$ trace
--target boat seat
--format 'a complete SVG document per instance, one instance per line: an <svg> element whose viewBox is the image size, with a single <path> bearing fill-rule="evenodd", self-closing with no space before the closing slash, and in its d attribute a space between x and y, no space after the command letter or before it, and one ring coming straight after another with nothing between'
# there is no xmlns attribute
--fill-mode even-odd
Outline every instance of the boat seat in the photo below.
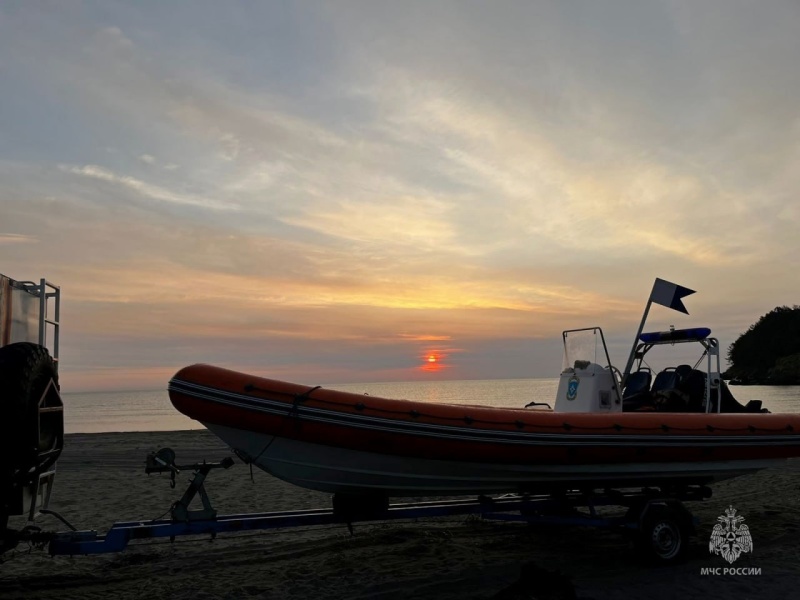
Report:
<svg viewBox="0 0 800 600"><path fill-rule="evenodd" d="M688 396L688 407L689 412L705 412L703 404L706 386L706 374L700 370L690 369L690 372L682 378L679 384L680 390Z"/></svg>
<svg viewBox="0 0 800 600"><path fill-rule="evenodd" d="M651 390L654 393L667 390L672 390L678 387L679 378L676 369L672 368L668 368L658 373L655 378Z"/></svg>
<svg viewBox="0 0 800 600"><path fill-rule="evenodd" d="M652 397L650 391L650 386L652 378L652 373L648 370L643 369L629 374L623 393L623 412L627 412L641 410L652 407Z"/></svg>
<svg viewBox="0 0 800 600"><path fill-rule="evenodd" d="M686 364L682 364L675 368L675 372L678 378L678 385L680 385L689 378L694 370L690 365Z"/></svg>
<svg viewBox="0 0 800 600"><path fill-rule="evenodd" d="M652 373L648 370L640 370L629 374L623 393L623 400L645 391L649 391L652 379Z"/></svg>
<svg viewBox="0 0 800 600"><path fill-rule="evenodd" d="M657 374L653 383L651 391L654 404L657 410L665 412L687 412L689 409L689 396L680 388L681 378L677 368L667 368Z"/></svg>

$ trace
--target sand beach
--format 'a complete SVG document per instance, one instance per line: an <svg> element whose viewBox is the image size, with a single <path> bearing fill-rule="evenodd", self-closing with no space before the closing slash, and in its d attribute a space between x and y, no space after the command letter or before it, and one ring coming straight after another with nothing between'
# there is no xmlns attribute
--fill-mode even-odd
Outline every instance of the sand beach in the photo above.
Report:
<svg viewBox="0 0 800 600"><path fill-rule="evenodd" d="M50 557L43 551L19 546L0 567L0 599L33 598L67 600L113 598L120 600L147 599L370 599L433 598L440 599L581 598L586 599L661 598L793 598L800 583L800 459L780 467L715 485L712 499L688 504L700 523L685 564L655 568L639 564L629 542L617 532L590 528L544 530L516 524L488 523L473 518L457 517L411 522L357 524L352 536L344 525L201 538L135 542L123 553L92 556ZM222 459L231 452L207 431L79 434L68 435L51 504L79 529L105 530L115 521L159 518L184 491L190 473L181 473L176 489L170 489L168 476L144 474L145 454L168 445L176 451L178 463ZM206 485L214 506L221 514L329 506L330 496L297 488L255 470L251 481L249 467L238 462L231 470L213 472ZM742 556L733 566L761 568L759 575L702 575L701 568L730 566L720 557L708 555L708 539L716 518L731 504L745 517L754 541L754 552ZM542 569L567 576L575 591L547 595ZM38 522L44 529L63 530L63 526L50 516ZM521 572L531 576L520 582Z"/></svg>

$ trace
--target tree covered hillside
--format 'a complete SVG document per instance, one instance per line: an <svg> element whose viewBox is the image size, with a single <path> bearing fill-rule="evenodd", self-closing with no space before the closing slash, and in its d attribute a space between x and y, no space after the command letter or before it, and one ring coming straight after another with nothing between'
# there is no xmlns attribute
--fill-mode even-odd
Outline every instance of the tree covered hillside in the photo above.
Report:
<svg viewBox="0 0 800 600"><path fill-rule="evenodd" d="M789 307L783 306L775 309L763 316L734 342L728 349L728 360L731 366L724 376L743 384L753 384L796 385L800 384L800 306Z"/></svg>

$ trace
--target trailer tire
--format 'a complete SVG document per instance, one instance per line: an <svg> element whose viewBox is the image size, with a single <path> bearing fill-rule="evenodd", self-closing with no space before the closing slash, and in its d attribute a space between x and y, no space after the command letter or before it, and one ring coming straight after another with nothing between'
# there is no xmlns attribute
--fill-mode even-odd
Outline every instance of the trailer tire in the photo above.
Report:
<svg viewBox="0 0 800 600"><path fill-rule="evenodd" d="M4 477L8 471L27 470L34 466L37 452L60 448L64 444L60 434L47 428L39 432L38 404L51 378L58 388L58 378L55 365L46 348L33 343L19 342L0 348L0 468Z"/></svg>
<svg viewBox="0 0 800 600"><path fill-rule="evenodd" d="M635 547L639 556L647 563L664 565L682 562L685 558L688 546L689 530L684 518L675 510L667 506L651 504L645 507L640 527L635 539Z"/></svg>

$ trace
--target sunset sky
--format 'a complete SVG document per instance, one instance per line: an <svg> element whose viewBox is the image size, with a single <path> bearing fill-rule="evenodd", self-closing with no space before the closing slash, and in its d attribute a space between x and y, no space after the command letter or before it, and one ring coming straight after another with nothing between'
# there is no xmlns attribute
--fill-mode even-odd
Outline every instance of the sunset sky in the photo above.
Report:
<svg viewBox="0 0 800 600"><path fill-rule="evenodd" d="M560 365L560 332L566 328L602 325L611 340L615 363L623 363L654 279L660 277L699 291L685 300L691 317L656 306L649 329L708 325L726 346L774 306L800 304L800 5L795 2L706 1L446 2L66 2L0 2L0 273L20 280L46 277L63 287L61 384L68 390L163 388L174 370L193 362L209 362L306 383L557 376Z"/></svg>

